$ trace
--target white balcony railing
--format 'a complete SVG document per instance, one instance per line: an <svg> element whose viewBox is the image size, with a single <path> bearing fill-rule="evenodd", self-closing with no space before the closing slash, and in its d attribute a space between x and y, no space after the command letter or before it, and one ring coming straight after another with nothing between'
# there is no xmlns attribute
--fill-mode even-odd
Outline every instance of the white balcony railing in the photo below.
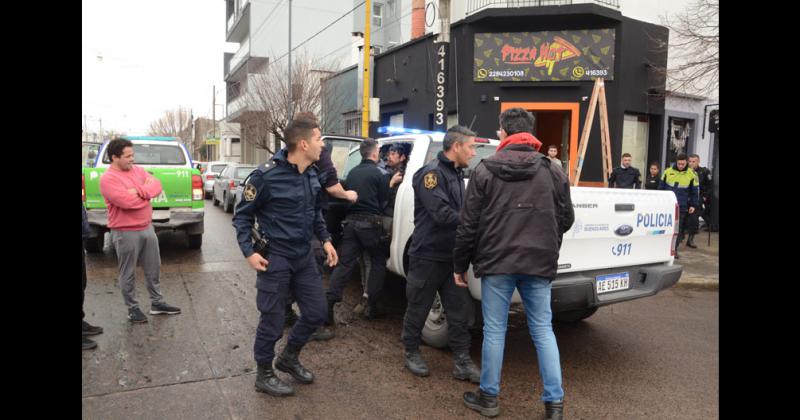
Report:
<svg viewBox="0 0 800 420"><path fill-rule="evenodd" d="M229 63L229 73L236 71L237 67L249 56L250 44L250 40L249 37L246 41L242 42L238 51L234 55L231 59Z"/></svg>
<svg viewBox="0 0 800 420"><path fill-rule="evenodd" d="M568 5L592 3L611 8L620 9L619 0L466 0L466 16L488 8L510 8L525 7L548 6L563 6Z"/></svg>

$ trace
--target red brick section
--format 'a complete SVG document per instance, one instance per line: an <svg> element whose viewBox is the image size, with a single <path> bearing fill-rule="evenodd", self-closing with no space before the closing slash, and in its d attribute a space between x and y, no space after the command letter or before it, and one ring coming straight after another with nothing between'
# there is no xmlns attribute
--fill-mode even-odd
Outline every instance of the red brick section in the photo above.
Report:
<svg viewBox="0 0 800 420"><path fill-rule="evenodd" d="M419 37L425 34L425 0L413 0L412 5L412 21L411 38L414 39Z"/></svg>

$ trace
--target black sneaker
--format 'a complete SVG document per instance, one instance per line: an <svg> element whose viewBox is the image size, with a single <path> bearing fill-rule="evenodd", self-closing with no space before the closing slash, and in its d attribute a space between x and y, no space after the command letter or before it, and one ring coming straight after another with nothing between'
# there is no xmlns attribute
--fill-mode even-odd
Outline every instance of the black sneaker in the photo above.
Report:
<svg viewBox="0 0 800 420"><path fill-rule="evenodd" d="M148 319L138 307L134 307L129 309L128 318L130 322L135 323L144 323L148 322Z"/></svg>
<svg viewBox="0 0 800 420"><path fill-rule="evenodd" d="M82 350L87 350L92 349L97 347L97 343L92 340L85 337L82 337Z"/></svg>
<svg viewBox="0 0 800 420"><path fill-rule="evenodd" d="M177 307L170 305L164 302L151 303L151 308L149 312L151 315L166 314L172 315L181 313L181 309Z"/></svg>
<svg viewBox="0 0 800 420"><path fill-rule="evenodd" d="M85 336L97 335L102 333L103 332L103 328L101 327L93 326L84 321L82 323L82 335Z"/></svg>

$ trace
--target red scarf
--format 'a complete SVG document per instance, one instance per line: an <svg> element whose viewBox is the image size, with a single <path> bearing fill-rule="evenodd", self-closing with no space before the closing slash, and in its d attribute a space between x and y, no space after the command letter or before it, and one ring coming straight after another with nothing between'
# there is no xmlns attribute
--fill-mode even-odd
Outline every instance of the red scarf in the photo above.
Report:
<svg viewBox="0 0 800 420"><path fill-rule="evenodd" d="M495 151L500 151L504 148L509 145L516 144L522 144L527 145L532 147L538 152L541 146L542 146L542 142L537 139L536 137L529 133L521 132L523 133L517 133L506 137L500 144Z"/></svg>

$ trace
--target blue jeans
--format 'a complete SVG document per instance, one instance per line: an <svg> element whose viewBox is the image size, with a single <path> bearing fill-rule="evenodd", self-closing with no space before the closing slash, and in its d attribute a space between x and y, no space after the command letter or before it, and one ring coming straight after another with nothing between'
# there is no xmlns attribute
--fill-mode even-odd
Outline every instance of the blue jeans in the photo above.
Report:
<svg viewBox="0 0 800 420"><path fill-rule="evenodd" d="M558 347L552 327L551 294L551 282L541 277L525 275L487 275L481 279L482 311L484 319L480 387L484 393L495 396L499 394L508 316L511 299L515 288L519 289L525 308L529 330L536 349L540 373L544 386L542 401L558 401L563 399L562 379Z"/></svg>

